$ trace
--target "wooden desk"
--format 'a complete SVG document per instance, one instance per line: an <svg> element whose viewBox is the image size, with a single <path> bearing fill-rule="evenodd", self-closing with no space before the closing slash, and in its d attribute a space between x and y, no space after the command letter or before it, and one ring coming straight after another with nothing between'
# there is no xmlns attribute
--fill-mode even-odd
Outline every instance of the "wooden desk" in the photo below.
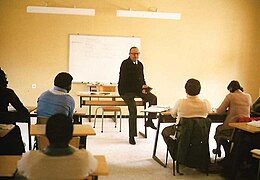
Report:
<svg viewBox="0 0 260 180"><path fill-rule="evenodd" d="M95 131L92 127L91 125L87 124L88 125L74 124L73 136L81 136L96 135ZM33 124L32 126L31 124L30 134L31 136L44 135L45 135L45 132L46 124Z"/></svg>
<svg viewBox="0 0 260 180"><path fill-rule="evenodd" d="M260 178L260 149L253 149L252 151L251 149L252 156L257 159L259 159L258 171L257 178L259 180Z"/></svg>
<svg viewBox="0 0 260 180"><path fill-rule="evenodd" d="M96 180L98 176L108 176L109 172L107 163L106 159L104 155L95 155L95 157L98 161L98 166L96 170L92 175L92 176L96 177Z"/></svg>
<svg viewBox="0 0 260 180"><path fill-rule="evenodd" d="M16 171L17 163L17 161L21 159L21 156L19 155L15 156L7 155L9 156L1 155L0 158L0 177L13 177Z"/></svg>
<svg viewBox="0 0 260 180"><path fill-rule="evenodd" d="M13 156L9 155L10 156L0 156L0 165L1 163L0 170L0 177L12 177L14 176L16 172L17 164L18 160L20 160L22 156L18 155L17 156ZM98 176L107 176L109 173L108 167L106 159L104 155L95 155L95 159L96 158L98 162L98 166L96 170L91 176L93 176L96 180Z"/></svg>
<svg viewBox="0 0 260 180"><path fill-rule="evenodd" d="M247 153L251 153L249 151L252 149L256 148L260 148L259 139L260 141L260 128L255 127L247 124L247 122L240 122L236 123L229 123L229 127L230 126L235 128L234 138L233 136L234 145L230 154L231 158L232 157L230 165L228 168L230 168L230 172L231 178L235 178L237 173L238 172L243 160L244 160L243 157L246 157Z"/></svg>
<svg viewBox="0 0 260 180"><path fill-rule="evenodd" d="M78 93L77 91L77 96L79 96L79 105L80 107L84 106L88 106L89 108L89 121L90 123L91 115L91 107L94 106L127 106L120 96L117 92L91 92L79 91ZM146 106L146 103L141 100L137 100L136 102L136 106L143 106L145 110ZM145 125L145 133L139 132L143 137L147 138L147 128ZM145 124L146 118L146 112L145 114L144 122Z"/></svg>
<svg viewBox="0 0 260 180"><path fill-rule="evenodd" d="M240 122L236 123L229 123L229 126L234 127L234 128L249 132L250 133L260 133L260 128L253 126L247 124L247 122Z"/></svg>

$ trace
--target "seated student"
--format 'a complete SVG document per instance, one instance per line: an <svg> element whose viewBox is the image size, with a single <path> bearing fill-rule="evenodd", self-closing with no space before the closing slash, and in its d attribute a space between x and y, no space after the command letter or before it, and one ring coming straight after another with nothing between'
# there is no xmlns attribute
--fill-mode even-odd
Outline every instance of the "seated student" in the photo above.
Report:
<svg viewBox="0 0 260 180"><path fill-rule="evenodd" d="M185 89L187 94L187 98L183 99L179 99L176 103L173 109L171 109L171 114L174 118L177 117L176 122L178 125L180 118L185 117L183 118L201 117L206 118L211 109L211 107L209 101L205 99L200 99L198 95L199 95L201 88L200 82L198 80L194 79L190 79L186 82L185 87ZM174 156L173 151L174 151L171 144L171 138L170 136L175 134L175 130L174 125L166 127L162 130L162 134L163 138L169 149L170 155L171 153L172 159Z"/></svg>
<svg viewBox="0 0 260 180"><path fill-rule="evenodd" d="M37 104L37 116L40 117L44 117L48 118L57 113L61 113L66 115L72 118L75 108L75 102L72 96L69 95L69 91L71 90L71 86L73 78L70 74L65 72L60 72L62 73L57 74L54 80L54 88L53 88L42 93L38 99Z"/></svg>
<svg viewBox="0 0 260 180"><path fill-rule="evenodd" d="M224 137L231 136L232 132L233 132L233 128L228 125L229 123L234 122L240 117L250 117L250 110L252 106L252 102L250 94L245 93L244 94L243 89L238 81L232 80L227 87L227 88L230 92L225 98L221 104L216 110L216 113L221 114L226 113L227 110L227 115L225 121L220 125L216 128L215 136L214 137L216 141L217 145L217 149L213 149L213 153L218 155L220 158L221 154L220 146L223 145L225 153L229 153L229 145L227 141L228 140L223 139Z"/></svg>
<svg viewBox="0 0 260 180"><path fill-rule="evenodd" d="M85 179L96 170L97 166L97 161L92 154L88 151L84 149L80 149L80 150L69 145L69 143L72 138L73 130L73 126L71 118L63 114L55 114L48 119L46 126L46 135L50 143L44 151L37 150L33 150L25 153L19 161L17 167L18 171L18 175L24 176L29 179L45 180L50 179Z"/></svg>
<svg viewBox="0 0 260 180"><path fill-rule="evenodd" d="M12 89L6 87L8 83L5 72L0 68L0 120L0 124L16 124L16 121L21 121L28 122L30 119L30 115L27 109L22 103L18 97ZM21 155L25 150L19 126L15 125L15 126L8 134L3 137L0 137L0 155ZM8 109L9 104L11 104L15 109L15 111L9 112Z"/></svg>

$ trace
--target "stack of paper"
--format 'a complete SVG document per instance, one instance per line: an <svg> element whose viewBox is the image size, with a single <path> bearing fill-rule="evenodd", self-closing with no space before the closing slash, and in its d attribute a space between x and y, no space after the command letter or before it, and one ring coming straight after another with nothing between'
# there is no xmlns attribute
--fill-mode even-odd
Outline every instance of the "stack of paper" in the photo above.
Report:
<svg viewBox="0 0 260 180"><path fill-rule="evenodd" d="M260 120L258 121L253 121L246 123L249 125L254 126L260 128Z"/></svg>
<svg viewBox="0 0 260 180"><path fill-rule="evenodd" d="M144 112L152 112L157 113L169 110L171 108L169 106L159 105L154 105L150 106L150 107L145 109Z"/></svg>

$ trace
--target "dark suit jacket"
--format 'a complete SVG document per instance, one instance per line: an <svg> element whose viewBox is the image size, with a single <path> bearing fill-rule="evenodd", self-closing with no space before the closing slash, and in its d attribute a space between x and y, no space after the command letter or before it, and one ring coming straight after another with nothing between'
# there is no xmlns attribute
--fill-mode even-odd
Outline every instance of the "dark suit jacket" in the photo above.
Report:
<svg viewBox="0 0 260 180"><path fill-rule="evenodd" d="M122 62L120 69L118 86L118 90L120 95L122 95L126 93L141 93L143 84L146 84L144 77L143 68L144 68L142 63L139 60L137 65L132 62L130 58L128 58Z"/></svg>
<svg viewBox="0 0 260 180"><path fill-rule="evenodd" d="M181 118L180 120L180 124L177 131L177 146L175 149L177 150L176 154L176 158L179 163L194 168L199 168L206 169L210 161L209 146L208 140L209 138L209 133L211 124L211 120L207 118L199 118L194 117L196 118Z"/></svg>

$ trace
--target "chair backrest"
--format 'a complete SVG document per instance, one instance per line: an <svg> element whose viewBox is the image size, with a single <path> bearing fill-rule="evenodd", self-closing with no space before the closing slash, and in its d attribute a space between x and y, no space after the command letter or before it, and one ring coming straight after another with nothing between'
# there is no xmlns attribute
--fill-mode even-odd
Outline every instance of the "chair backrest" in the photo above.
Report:
<svg viewBox="0 0 260 180"><path fill-rule="evenodd" d="M38 149L40 150L44 150L49 144L48 138L45 136L37 136L38 145ZM77 147L75 148L79 148L79 146L80 138L78 137L73 137L70 142L69 144L72 146Z"/></svg>
<svg viewBox="0 0 260 180"><path fill-rule="evenodd" d="M177 152L176 157L178 162L192 168L198 168L207 169L208 165L210 161L209 144L208 140L209 138L209 133L211 124L211 120L208 118L202 118L197 117L193 118L181 118L180 121L180 125L178 126L177 137Z"/></svg>
<svg viewBox="0 0 260 180"><path fill-rule="evenodd" d="M98 91L101 92L116 92L117 90L117 86L107 85L102 85L98 87Z"/></svg>
<svg viewBox="0 0 260 180"><path fill-rule="evenodd" d="M35 123L40 124L46 124L48 119L48 117L37 117L37 122Z"/></svg>

